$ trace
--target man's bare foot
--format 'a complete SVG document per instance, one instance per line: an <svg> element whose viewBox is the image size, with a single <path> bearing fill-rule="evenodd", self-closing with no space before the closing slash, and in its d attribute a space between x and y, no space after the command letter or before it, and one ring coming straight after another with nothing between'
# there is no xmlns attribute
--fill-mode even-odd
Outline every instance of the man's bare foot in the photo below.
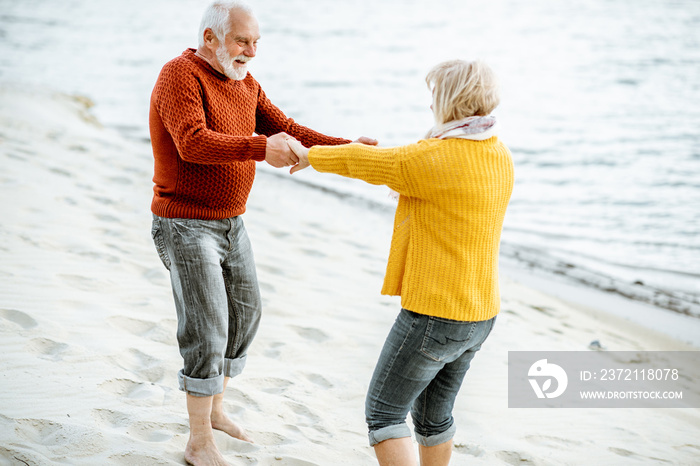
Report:
<svg viewBox="0 0 700 466"><path fill-rule="evenodd" d="M226 433L232 437L248 442L253 443L253 441L242 428L232 421L229 418L226 414L212 412L211 419L211 424L212 428Z"/></svg>
<svg viewBox="0 0 700 466"><path fill-rule="evenodd" d="M228 462L227 463L212 440L200 444L195 442L190 436L185 452L185 459L188 464L194 466L230 466Z"/></svg>

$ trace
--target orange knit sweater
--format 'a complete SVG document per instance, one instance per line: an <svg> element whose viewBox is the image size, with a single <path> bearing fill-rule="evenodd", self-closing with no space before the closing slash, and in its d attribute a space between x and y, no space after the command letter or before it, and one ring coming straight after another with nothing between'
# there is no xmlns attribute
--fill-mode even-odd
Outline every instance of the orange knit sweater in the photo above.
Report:
<svg viewBox="0 0 700 466"><path fill-rule="evenodd" d="M255 161L265 160L266 137L282 132L290 134L307 146L344 144L351 141L345 139L329 137L297 124L269 101L258 82L249 73L243 81L232 80L215 70L204 60L196 56L194 49L188 49L180 56L167 63L161 71L151 96L149 123L154 159L154 194L151 209L158 216L172 218L220 219L239 215L244 212L255 174Z"/></svg>
<svg viewBox="0 0 700 466"><path fill-rule="evenodd" d="M417 313L461 321L480 321L490 319L500 311L500 299L498 277L498 261L500 237L506 209L512 192L514 176L510 151L496 136L483 141L459 139L430 139L402 147L382 148L353 144L335 147L312 147L309 153L309 161L316 170L360 179L372 184L384 184L400 193L395 219L392 241L382 293L389 295L400 295L402 307Z"/></svg>

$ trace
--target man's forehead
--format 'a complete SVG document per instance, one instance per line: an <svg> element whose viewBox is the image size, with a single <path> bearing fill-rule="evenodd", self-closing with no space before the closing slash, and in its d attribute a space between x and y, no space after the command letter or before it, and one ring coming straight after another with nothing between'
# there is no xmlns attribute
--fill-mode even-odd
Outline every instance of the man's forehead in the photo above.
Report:
<svg viewBox="0 0 700 466"><path fill-rule="evenodd" d="M260 35L258 23L255 17L244 11L233 11L230 16L230 35L238 39L238 38L247 39L255 41L259 39Z"/></svg>

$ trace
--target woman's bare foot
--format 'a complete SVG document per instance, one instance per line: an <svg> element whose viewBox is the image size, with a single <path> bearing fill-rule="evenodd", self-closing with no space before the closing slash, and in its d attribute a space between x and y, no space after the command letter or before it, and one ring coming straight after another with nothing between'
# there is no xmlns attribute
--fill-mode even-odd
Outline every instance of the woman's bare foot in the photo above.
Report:
<svg viewBox="0 0 700 466"><path fill-rule="evenodd" d="M223 457L216 446L213 440L206 441L203 443L199 443L190 436L185 452L185 459L188 464L194 466L229 466L229 464Z"/></svg>
<svg viewBox="0 0 700 466"><path fill-rule="evenodd" d="M245 430L232 421L230 419L224 412L212 412L211 419L211 424L212 428L226 433L232 437L248 442L254 443L252 439L247 434Z"/></svg>

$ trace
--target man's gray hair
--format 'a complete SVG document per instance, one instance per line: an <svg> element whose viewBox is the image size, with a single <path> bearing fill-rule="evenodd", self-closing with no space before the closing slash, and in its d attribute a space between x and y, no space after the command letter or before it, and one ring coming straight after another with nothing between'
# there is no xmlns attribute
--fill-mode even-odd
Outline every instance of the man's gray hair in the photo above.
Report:
<svg viewBox="0 0 700 466"><path fill-rule="evenodd" d="M199 30L199 47L204 46L204 40L203 36L206 29L211 29L220 42L224 42L226 34L230 33L230 24L229 17L231 12L235 10L243 11L251 15L253 14L252 10L246 3L239 1L215 1L206 9L203 15Z"/></svg>

